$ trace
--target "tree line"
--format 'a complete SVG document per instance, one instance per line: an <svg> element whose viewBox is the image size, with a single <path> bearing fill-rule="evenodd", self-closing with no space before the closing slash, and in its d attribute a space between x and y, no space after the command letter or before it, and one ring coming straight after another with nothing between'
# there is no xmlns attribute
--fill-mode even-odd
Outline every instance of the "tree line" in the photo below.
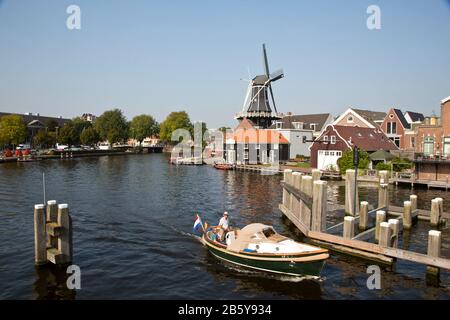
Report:
<svg viewBox="0 0 450 320"><path fill-rule="evenodd" d="M99 142L107 141L111 144L116 143L126 143L129 138L134 139L140 143L147 137L159 137L163 143L172 143L171 138L173 131L177 129L185 129L193 132L193 125L186 111L171 112L162 123L158 123L151 115L143 114L136 116L128 122L121 109L112 109L105 112L93 122L86 121L79 116L65 123L62 127L58 127L58 122L52 119L44 124L45 128L39 130L32 138L32 142L34 146L44 148L53 146L57 143L68 145L94 145ZM27 126L22 117L18 115L13 114L4 116L0 118L0 147L15 146L26 141L28 134Z"/></svg>

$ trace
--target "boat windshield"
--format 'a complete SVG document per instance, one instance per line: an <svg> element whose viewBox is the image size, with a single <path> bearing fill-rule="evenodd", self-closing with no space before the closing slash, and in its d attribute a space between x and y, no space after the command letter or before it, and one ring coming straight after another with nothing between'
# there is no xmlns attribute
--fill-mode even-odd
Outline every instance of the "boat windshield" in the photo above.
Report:
<svg viewBox="0 0 450 320"><path fill-rule="evenodd" d="M262 229L264 230L262 231L266 238L270 238L269 237L276 234L275 230L272 228L264 228L266 229Z"/></svg>

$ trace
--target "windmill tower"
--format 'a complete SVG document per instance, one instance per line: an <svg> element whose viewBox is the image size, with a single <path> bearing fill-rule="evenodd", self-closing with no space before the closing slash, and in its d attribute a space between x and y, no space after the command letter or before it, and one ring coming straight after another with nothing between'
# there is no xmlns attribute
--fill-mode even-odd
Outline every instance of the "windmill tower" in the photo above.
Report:
<svg viewBox="0 0 450 320"><path fill-rule="evenodd" d="M256 76L250 81L247 92L242 111L236 115L235 119L240 121L245 118L251 120L257 128L266 129L271 125L273 121L281 118L277 111L271 83L285 77L282 69L270 74L265 44L263 44L263 60L265 67L265 74ZM271 108L269 100L269 93L271 98L273 109Z"/></svg>

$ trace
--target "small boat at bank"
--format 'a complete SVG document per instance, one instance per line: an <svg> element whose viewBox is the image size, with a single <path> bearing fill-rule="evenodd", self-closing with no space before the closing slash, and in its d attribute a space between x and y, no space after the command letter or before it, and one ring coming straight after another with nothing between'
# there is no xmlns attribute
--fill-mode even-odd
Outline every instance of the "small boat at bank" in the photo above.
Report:
<svg viewBox="0 0 450 320"><path fill-rule="evenodd" d="M202 240L214 256L220 259L236 265L262 271L295 276L306 276L319 277L322 269L327 258L329 257L328 250L306 244L300 243L279 234L270 226L259 223L252 223L243 228L230 231L226 234L224 243L217 240L216 227L209 228L203 233Z"/></svg>
<svg viewBox="0 0 450 320"><path fill-rule="evenodd" d="M235 167L231 164L219 163L215 163L214 165L214 169L215 168L219 170L230 170L234 168Z"/></svg>

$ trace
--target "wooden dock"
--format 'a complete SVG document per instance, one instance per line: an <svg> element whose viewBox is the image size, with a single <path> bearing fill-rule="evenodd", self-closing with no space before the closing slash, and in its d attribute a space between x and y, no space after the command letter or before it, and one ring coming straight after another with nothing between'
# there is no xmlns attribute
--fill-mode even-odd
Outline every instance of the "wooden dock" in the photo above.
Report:
<svg viewBox="0 0 450 320"><path fill-rule="evenodd" d="M397 259L407 260L427 266L427 275L439 280L439 269L445 269L450 270L450 260L440 256L441 244L441 234L439 227L446 224L450 218L450 214L443 211L443 199L439 198L433 199L431 211L417 209L417 195L411 195L409 199L404 202L404 207L396 207L389 205L387 188L388 182L388 171L380 171L378 198L378 206L369 212L367 201L357 202L356 211L353 213L353 188L354 170L347 170L345 205L346 216L342 222L327 228L326 220L327 214L327 199L326 194L327 182L320 180L320 171L314 169L311 176L303 175L285 169L282 185L283 189L283 199L279 207L282 213L312 242L335 251L390 265ZM414 223L419 219L429 221L432 228L428 234L428 248L427 255L403 249L398 247L398 240L401 233L414 227ZM373 219L375 223L369 224ZM336 234L339 230L342 234Z"/></svg>
<svg viewBox="0 0 450 320"><path fill-rule="evenodd" d="M446 181L431 180L417 179L416 178L414 173L395 173L391 178L391 182L397 185L400 184L408 184L412 187L414 187L414 185L420 185L425 186L429 189L432 188L445 189L447 192L450 188L450 183L448 180Z"/></svg>

